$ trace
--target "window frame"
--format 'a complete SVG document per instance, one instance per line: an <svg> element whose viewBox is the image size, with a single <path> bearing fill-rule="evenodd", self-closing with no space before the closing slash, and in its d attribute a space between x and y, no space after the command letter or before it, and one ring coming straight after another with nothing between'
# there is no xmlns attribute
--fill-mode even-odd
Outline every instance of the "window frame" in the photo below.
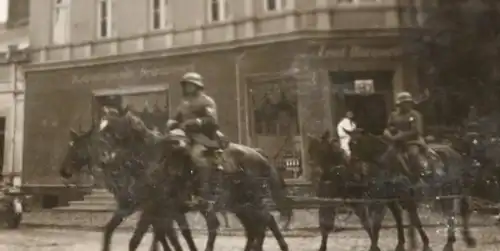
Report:
<svg viewBox="0 0 500 251"><path fill-rule="evenodd" d="M114 0L98 0L97 5L97 38L100 39L105 39L109 38L113 36L113 25L112 20L113 22L112 15L113 11L112 10L112 1ZM101 7L104 2L106 5L106 18L105 20L106 24L106 28L107 34L103 35L102 24L103 20L104 22L102 15L102 9Z"/></svg>
<svg viewBox="0 0 500 251"><path fill-rule="evenodd" d="M150 5L149 11L150 15L150 29L154 31L159 30L163 30L168 28L170 24L169 22L170 6L171 5L170 0L151 0L149 1ZM157 13L155 12L159 11L159 27L155 27L155 17ZM159 5L160 9L158 10L155 9L155 1L159 1Z"/></svg>
<svg viewBox="0 0 500 251"><path fill-rule="evenodd" d="M283 10L284 8L284 0L264 0L264 8L266 12L278 12ZM270 9L269 6L269 1L275 1L275 9Z"/></svg>
<svg viewBox="0 0 500 251"><path fill-rule="evenodd" d="M209 0L208 9L209 19L208 17L210 23L214 23L223 22L227 20L227 4L228 4L227 0ZM216 20L214 20L213 6L215 3L213 2L217 2L218 8L218 17L220 17Z"/></svg>
<svg viewBox="0 0 500 251"><path fill-rule="evenodd" d="M71 0L61 0L61 3L58 3L59 0L54 0L53 3L52 13L51 32L51 43L56 45L60 45L69 43L70 41L71 36L70 32L71 8ZM67 19L65 24L64 25L64 31L65 37L63 42L57 42L55 38L56 30L56 13L62 9L66 9L67 13Z"/></svg>

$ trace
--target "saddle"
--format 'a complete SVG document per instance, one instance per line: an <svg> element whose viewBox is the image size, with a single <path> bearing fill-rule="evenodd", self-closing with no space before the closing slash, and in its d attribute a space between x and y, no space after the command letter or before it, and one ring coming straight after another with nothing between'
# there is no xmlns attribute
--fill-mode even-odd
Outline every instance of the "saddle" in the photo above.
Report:
<svg viewBox="0 0 500 251"><path fill-rule="evenodd" d="M420 177L429 177L435 175L440 175L440 176L444 174L444 164L441 158L437 152L433 149L432 145L428 145L422 142L411 142L411 144L419 145L420 151L420 168L423 168L420 171ZM405 161L405 165L409 166L409 157L406 151L403 154L403 160Z"/></svg>

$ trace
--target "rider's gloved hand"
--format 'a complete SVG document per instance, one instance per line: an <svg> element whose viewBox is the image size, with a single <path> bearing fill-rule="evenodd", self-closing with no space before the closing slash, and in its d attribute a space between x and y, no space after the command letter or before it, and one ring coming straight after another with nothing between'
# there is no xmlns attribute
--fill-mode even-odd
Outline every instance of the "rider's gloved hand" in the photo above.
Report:
<svg viewBox="0 0 500 251"><path fill-rule="evenodd" d="M188 131L199 128L201 126L202 122L200 119L189 119L191 120L186 120L186 121L182 123L181 127Z"/></svg>

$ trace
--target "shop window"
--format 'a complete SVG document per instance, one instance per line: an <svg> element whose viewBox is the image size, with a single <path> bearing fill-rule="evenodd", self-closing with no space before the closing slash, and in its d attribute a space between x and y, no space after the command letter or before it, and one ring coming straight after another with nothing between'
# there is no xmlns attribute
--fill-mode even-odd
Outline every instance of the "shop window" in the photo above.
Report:
<svg viewBox="0 0 500 251"><path fill-rule="evenodd" d="M115 92L115 95L112 90L108 93L102 94L96 94L93 112L93 117L95 121L99 120L104 105L120 106L127 109L137 116L141 118L148 128L160 132L164 132L166 123L170 116L168 107L169 101L169 96L168 91L164 90L159 91L157 90L151 91L135 90L127 90L122 93ZM109 100L113 97L113 102Z"/></svg>
<svg viewBox="0 0 500 251"><path fill-rule="evenodd" d="M70 18L70 0L55 0L54 7L52 17L52 43L57 44L65 44L69 42L70 32L69 26Z"/></svg>
<svg viewBox="0 0 500 251"><path fill-rule="evenodd" d="M297 86L286 82L281 83L261 84L251 89L251 99L253 110L253 132L258 135L278 136L297 135L298 131L297 94Z"/></svg>
<svg viewBox="0 0 500 251"><path fill-rule="evenodd" d="M297 86L294 81L284 80L280 79L260 82L251 86L249 94L249 99L251 122L252 145L261 149L267 154L274 166L276 166L286 179L296 179L303 175L302 162L301 156L302 146L299 130L298 105Z"/></svg>

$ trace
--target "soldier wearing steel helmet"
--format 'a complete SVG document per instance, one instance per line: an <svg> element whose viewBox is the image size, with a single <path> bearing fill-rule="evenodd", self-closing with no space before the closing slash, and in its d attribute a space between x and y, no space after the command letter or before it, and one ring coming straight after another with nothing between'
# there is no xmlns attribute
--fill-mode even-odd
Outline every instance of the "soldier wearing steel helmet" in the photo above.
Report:
<svg viewBox="0 0 500 251"><path fill-rule="evenodd" d="M209 174L212 167L223 170L220 156L223 146L223 134L219 131L217 111L217 106L213 99L204 93L204 85L202 76L195 72L188 72L182 78L180 82L182 89L183 98L175 113L173 118L167 122L167 130L177 129L183 129L192 141L190 148L193 161L196 167L200 167L200 177L202 185L208 185ZM202 186L202 193L208 193L208 188ZM208 151L209 155L204 154Z"/></svg>
<svg viewBox="0 0 500 251"><path fill-rule="evenodd" d="M422 147L425 143L423 137L423 118L421 114L413 108L415 102L411 94L407 92L402 92L396 95L396 104L398 109L389 116L388 126L383 135L388 139L393 142L397 149L406 152L409 161L408 165L403 159L401 155L397 155L399 156L403 166L403 172L416 180L420 179L420 174L423 168L422 164L425 159L424 155L422 153Z"/></svg>

